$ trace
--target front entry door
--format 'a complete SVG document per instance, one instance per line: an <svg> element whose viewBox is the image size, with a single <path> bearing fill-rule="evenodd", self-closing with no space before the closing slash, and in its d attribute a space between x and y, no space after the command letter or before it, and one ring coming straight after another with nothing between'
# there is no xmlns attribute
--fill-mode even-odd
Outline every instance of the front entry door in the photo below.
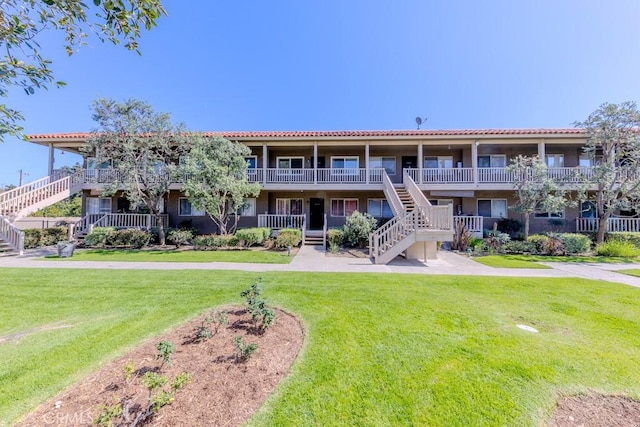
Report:
<svg viewBox="0 0 640 427"><path fill-rule="evenodd" d="M402 156L402 167L403 169L410 168L418 168L418 161L417 156Z"/></svg>
<svg viewBox="0 0 640 427"><path fill-rule="evenodd" d="M310 220L309 229L322 229L324 225L324 199L320 198L310 198Z"/></svg>

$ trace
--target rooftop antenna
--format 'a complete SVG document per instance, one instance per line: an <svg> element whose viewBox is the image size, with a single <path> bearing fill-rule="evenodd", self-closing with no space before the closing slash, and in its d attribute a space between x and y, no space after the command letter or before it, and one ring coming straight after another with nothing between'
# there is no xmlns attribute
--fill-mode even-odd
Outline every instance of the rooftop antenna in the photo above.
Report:
<svg viewBox="0 0 640 427"><path fill-rule="evenodd" d="M427 122L427 118L426 116L423 120L421 117L416 117L415 120L417 124L417 129L419 130L421 125L422 125Z"/></svg>

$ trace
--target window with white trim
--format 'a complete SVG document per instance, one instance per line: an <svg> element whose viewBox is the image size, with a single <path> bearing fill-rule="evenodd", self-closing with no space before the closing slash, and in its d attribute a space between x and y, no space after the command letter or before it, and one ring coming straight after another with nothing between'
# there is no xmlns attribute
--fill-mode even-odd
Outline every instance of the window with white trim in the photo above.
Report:
<svg viewBox="0 0 640 427"><path fill-rule="evenodd" d="M595 162L593 157L587 154L581 154L579 157L579 166L582 167L593 167Z"/></svg>
<svg viewBox="0 0 640 427"><path fill-rule="evenodd" d="M388 175L396 175L396 157L389 156L382 157L384 156L374 156L369 158L369 167L372 169L385 169Z"/></svg>
<svg viewBox="0 0 640 427"><path fill-rule="evenodd" d="M107 169L111 168L111 161L107 160L98 163L96 158L94 157L88 157L87 160L87 169Z"/></svg>
<svg viewBox="0 0 640 427"><path fill-rule="evenodd" d="M292 199L286 198L276 198L276 214L281 215L303 215L303 199L299 198Z"/></svg>
<svg viewBox="0 0 640 427"><path fill-rule="evenodd" d="M453 199L436 199L435 200L431 200L429 201L433 204L432 205L440 206L449 205L453 205Z"/></svg>
<svg viewBox="0 0 640 427"><path fill-rule="evenodd" d="M543 209L542 204L543 203L538 203L535 210L534 214L534 218L556 218L556 219L565 217L564 208L562 211L556 212L548 212Z"/></svg>
<svg viewBox="0 0 640 427"><path fill-rule="evenodd" d="M86 206L87 214L100 214L111 213L112 203L111 198L93 197L86 197Z"/></svg>
<svg viewBox="0 0 640 427"><path fill-rule="evenodd" d="M304 162L304 157L277 157L277 169L302 169Z"/></svg>
<svg viewBox="0 0 640 427"><path fill-rule="evenodd" d="M179 198L179 209L178 216L205 216L205 210L200 210L196 208L191 203L188 198Z"/></svg>
<svg viewBox="0 0 640 427"><path fill-rule="evenodd" d="M562 154L546 154L546 163L548 167L564 167L564 155Z"/></svg>
<svg viewBox="0 0 640 427"><path fill-rule="evenodd" d="M506 155L502 154L497 154L495 155L478 155L478 168L506 168Z"/></svg>
<svg viewBox="0 0 640 427"><path fill-rule="evenodd" d="M254 170L257 168L257 156L245 156L244 158L247 164L247 169L248 167L249 171Z"/></svg>
<svg viewBox="0 0 640 427"><path fill-rule="evenodd" d="M332 217L345 217L349 216L358 209L359 199L331 199L331 206L330 213Z"/></svg>
<svg viewBox="0 0 640 427"><path fill-rule="evenodd" d="M367 212L371 215L377 218L391 218L394 216L389 204L386 199L368 199Z"/></svg>
<svg viewBox="0 0 640 427"><path fill-rule="evenodd" d="M507 218L507 203L506 199L478 199L477 202L478 209L477 211L479 216L487 217L492 218Z"/></svg>
<svg viewBox="0 0 640 427"><path fill-rule="evenodd" d="M238 211L238 215L243 216L256 216L256 198L245 198L243 204L241 207Z"/></svg>
<svg viewBox="0 0 640 427"><path fill-rule="evenodd" d="M441 169L448 168L453 168L453 156L425 156L424 161L424 168L437 168Z"/></svg>
<svg viewBox="0 0 640 427"><path fill-rule="evenodd" d="M597 210L596 205L594 201L582 201L580 205L580 217L583 218L597 218Z"/></svg>

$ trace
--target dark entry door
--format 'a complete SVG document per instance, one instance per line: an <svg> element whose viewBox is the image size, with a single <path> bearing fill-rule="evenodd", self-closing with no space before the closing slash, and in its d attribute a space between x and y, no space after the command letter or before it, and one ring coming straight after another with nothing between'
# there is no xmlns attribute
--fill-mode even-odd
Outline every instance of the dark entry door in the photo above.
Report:
<svg viewBox="0 0 640 427"><path fill-rule="evenodd" d="M418 163L417 156L402 156L402 167L403 169L408 168L418 168Z"/></svg>
<svg viewBox="0 0 640 427"><path fill-rule="evenodd" d="M320 198L310 198L310 220L309 229L322 229L324 224L324 199Z"/></svg>

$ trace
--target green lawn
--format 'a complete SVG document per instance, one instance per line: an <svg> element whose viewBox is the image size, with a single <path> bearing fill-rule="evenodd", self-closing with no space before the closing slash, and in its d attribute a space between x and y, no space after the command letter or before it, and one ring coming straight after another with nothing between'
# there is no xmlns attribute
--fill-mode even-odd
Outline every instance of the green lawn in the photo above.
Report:
<svg viewBox="0 0 640 427"><path fill-rule="evenodd" d="M46 257L46 259L76 261L113 261L136 262L227 262L250 263L263 263L288 264L294 256L288 256L286 251L281 252L258 250L232 250L204 251L146 250L106 249L92 249L90 250L77 250L71 258L59 258L55 256Z"/></svg>
<svg viewBox="0 0 640 427"><path fill-rule="evenodd" d="M592 390L640 397L640 350L637 333L640 328L640 289L609 283L575 279L505 278L379 274L287 273L261 273L196 271L19 269L0 269L0 336L63 322L72 327L35 333L15 342L0 344L0 423L9 423L47 398L141 341L216 305L242 302L238 292L262 276L264 295L275 304L301 316L308 335L303 352L292 368L292 373L249 424L254 425L356 425L537 426L551 414L558 394ZM516 323L535 326L541 333L534 334L517 329Z"/></svg>
<svg viewBox="0 0 640 427"><path fill-rule="evenodd" d="M485 256L475 257L473 259L478 262L485 265L498 268L525 268L544 269L549 267L536 263L541 262L564 262L587 263L625 263L632 264L640 262L640 260L636 258L608 257L600 256L554 256L532 255L489 255Z"/></svg>
<svg viewBox="0 0 640 427"><path fill-rule="evenodd" d="M617 270L618 273L621 273L633 276L640 277L640 269L626 269L624 270Z"/></svg>

